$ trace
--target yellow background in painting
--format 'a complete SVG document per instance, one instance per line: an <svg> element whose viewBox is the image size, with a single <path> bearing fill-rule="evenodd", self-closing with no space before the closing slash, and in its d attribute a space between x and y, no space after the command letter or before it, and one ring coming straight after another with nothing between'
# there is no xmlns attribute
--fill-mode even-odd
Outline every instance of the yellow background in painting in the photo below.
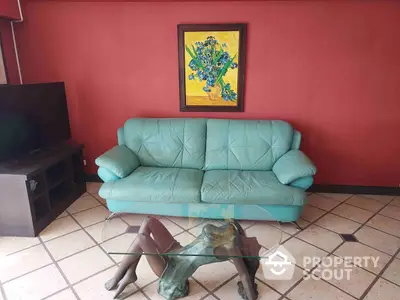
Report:
<svg viewBox="0 0 400 300"><path fill-rule="evenodd" d="M194 72L188 67L191 57L187 52L185 48L185 71L186 105L207 105L230 106L236 106L236 101L224 101L221 96L214 100L210 100L209 95L202 89L205 85L205 81L200 82L198 78L189 81L188 76ZM239 31L208 31L206 32L185 32L184 38L184 42L191 50L191 45L195 46L195 42L199 41L204 42L208 36L214 36L221 46L224 42L227 46L225 49L230 55L232 57L236 54L234 62L238 63L239 47ZM225 83L230 83L233 91L237 92L238 68L234 69L229 69L223 79Z"/></svg>

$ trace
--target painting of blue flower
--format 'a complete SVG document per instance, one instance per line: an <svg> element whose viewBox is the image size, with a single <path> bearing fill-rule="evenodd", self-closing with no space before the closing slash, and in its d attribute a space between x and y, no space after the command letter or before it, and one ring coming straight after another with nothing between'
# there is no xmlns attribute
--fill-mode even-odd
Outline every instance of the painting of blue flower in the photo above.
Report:
<svg viewBox="0 0 400 300"><path fill-rule="evenodd" d="M208 112L210 107L222 107L217 110L224 111L223 107L227 108L226 111L241 111L243 107L242 99L243 95L244 42L245 24L238 24L224 25L212 25L216 30L212 30L211 25L179 25L178 28L179 32L180 58L181 105L189 108L193 106L197 112L203 106ZM195 30L186 30L182 27L195 28ZM200 30L201 28L210 29L211 30ZM225 28L228 30L221 30Z"/></svg>

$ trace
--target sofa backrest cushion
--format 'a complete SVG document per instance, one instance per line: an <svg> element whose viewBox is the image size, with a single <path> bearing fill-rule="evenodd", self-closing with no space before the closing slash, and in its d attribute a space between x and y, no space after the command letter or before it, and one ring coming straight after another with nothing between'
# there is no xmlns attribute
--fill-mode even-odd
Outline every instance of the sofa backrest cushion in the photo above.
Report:
<svg viewBox="0 0 400 300"><path fill-rule="evenodd" d="M265 170L270 171L275 162L291 148L294 130L287 122L281 121L255 120L238 120L208 119L207 124L206 158L205 163L205 170L221 169L238 170Z"/></svg>
<svg viewBox="0 0 400 300"><path fill-rule="evenodd" d="M204 167L205 151L206 119L170 119L134 118L126 121L123 132L125 145L133 151L138 157L141 165L155 167L172 167L201 169Z"/></svg>

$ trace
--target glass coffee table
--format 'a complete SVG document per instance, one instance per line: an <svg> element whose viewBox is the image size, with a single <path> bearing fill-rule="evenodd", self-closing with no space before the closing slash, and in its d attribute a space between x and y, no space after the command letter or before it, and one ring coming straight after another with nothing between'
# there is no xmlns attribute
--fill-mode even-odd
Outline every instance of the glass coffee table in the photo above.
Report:
<svg viewBox="0 0 400 300"><path fill-rule="evenodd" d="M190 295L189 279L199 267L209 264L229 261L233 263L239 275L238 290L238 298L254 300L258 297L257 285L255 281L256 273L261 271L260 262L269 261L273 258L282 267L288 263L283 255L277 255L283 236L280 222L275 221L235 220L235 205L223 205L225 210L224 219L207 219L201 218L202 212L194 213L195 217L157 216L140 214L122 213L113 214L107 219L102 233L103 247L119 264L114 276L105 283L105 289L110 290L115 290L115 297L119 296L127 286L139 280L136 270L140 260L146 260L152 271L158 278L158 293L166 299L176 299ZM249 205L249 209L257 211L256 215L258 219L272 220L271 214L261 206Z"/></svg>

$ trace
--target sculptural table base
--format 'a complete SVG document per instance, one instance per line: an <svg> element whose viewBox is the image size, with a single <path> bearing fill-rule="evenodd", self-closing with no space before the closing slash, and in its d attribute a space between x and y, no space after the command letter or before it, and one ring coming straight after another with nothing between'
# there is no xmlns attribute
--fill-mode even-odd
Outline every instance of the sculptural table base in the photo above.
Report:
<svg viewBox="0 0 400 300"><path fill-rule="evenodd" d="M200 266L213 263L223 262L228 260L232 260L236 267L241 280L238 284L238 290L239 294L243 299L250 300L255 300L258 295L257 286L255 282L255 275L259 265L259 258L245 258L241 256L258 255L260 246L255 238L247 238L244 234L244 230L241 235L237 230L226 230L228 224L224 226L211 228L213 239L203 239L204 232L193 242L178 251L173 251L174 256L169 256L167 266L159 281L158 293L167 299L171 300L187 296L189 294L188 279Z"/></svg>
<svg viewBox="0 0 400 300"><path fill-rule="evenodd" d="M255 282L255 275L260 264L258 255L261 248L255 237L248 238L238 222L232 221L218 227L210 224L204 226L201 233L196 239L186 246L181 246L159 220L147 216L138 230L137 235L119 266L115 275L105 285L107 290L117 289L115 297L119 295L127 285L137 280L136 269L141 256L145 256L153 271L159 278L158 293L166 299L171 300L187 296L189 292L189 279L200 266L232 260L239 274L238 293L245 300L256 300L258 296L257 286Z"/></svg>

